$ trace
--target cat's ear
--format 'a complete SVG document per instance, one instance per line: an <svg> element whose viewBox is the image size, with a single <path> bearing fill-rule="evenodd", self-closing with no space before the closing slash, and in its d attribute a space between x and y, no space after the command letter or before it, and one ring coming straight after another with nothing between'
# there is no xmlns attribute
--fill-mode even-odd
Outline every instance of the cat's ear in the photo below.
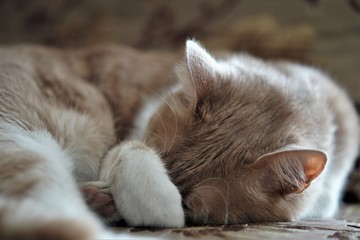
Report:
<svg viewBox="0 0 360 240"><path fill-rule="evenodd" d="M268 190L272 192L276 192L282 194L301 193L307 188L314 179L318 177L325 167L327 160L326 154L320 151L314 150L283 150L264 155L257 160L256 164L259 168L261 172L263 186Z"/></svg>
<svg viewBox="0 0 360 240"><path fill-rule="evenodd" d="M194 93L197 101L200 101L203 96L213 87L217 79L217 76L219 72L219 68L218 64L214 58L203 48L197 42L189 39L186 43L186 59L187 69L189 73L192 86L191 86Z"/></svg>

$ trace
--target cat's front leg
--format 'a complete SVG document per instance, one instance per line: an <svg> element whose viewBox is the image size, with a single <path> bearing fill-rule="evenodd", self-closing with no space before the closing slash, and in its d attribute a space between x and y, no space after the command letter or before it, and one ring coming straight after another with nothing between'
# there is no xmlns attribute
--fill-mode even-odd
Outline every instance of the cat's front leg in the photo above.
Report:
<svg viewBox="0 0 360 240"><path fill-rule="evenodd" d="M130 141L121 144L112 149L108 154L103 161L100 172L100 180L108 183L116 206L122 216L128 224L135 226L183 227L184 223L184 214L181 201L181 196L176 186L172 183L160 158L156 152L142 143L137 141Z"/></svg>

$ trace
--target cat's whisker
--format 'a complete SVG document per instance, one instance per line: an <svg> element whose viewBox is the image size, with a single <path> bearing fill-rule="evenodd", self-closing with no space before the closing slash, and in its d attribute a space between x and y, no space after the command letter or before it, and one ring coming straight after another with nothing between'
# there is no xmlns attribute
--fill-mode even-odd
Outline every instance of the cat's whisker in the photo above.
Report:
<svg viewBox="0 0 360 240"><path fill-rule="evenodd" d="M220 180L226 184L226 187L227 193L229 189L229 185L228 180L227 182L224 178L216 177L210 177L212 178L208 178L196 184L195 187L200 185L201 184L211 180Z"/></svg>
<svg viewBox="0 0 360 240"><path fill-rule="evenodd" d="M168 102L164 97L157 93L151 90L148 91L150 91L157 96L167 105L168 105L172 112L174 116L175 120L175 133L170 146L168 149L169 151L172 148L176 138L178 129L178 121L176 111L174 109Z"/></svg>
<svg viewBox="0 0 360 240"><path fill-rule="evenodd" d="M165 143L166 141L166 136L162 136L159 134L157 134L153 132L148 132L148 135L151 135L156 137L160 139L161 141L161 142ZM165 152L166 150L166 145L164 144L161 146L163 147L162 152Z"/></svg>
<svg viewBox="0 0 360 240"><path fill-rule="evenodd" d="M190 174L194 176L197 180L198 181L200 181L199 176L198 177L195 173L191 172ZM196 184L195 186L197 186Z"/></svg>
<svg viewBox="0 0 360 240"><path fill-rule="evenodd" d="M219 194L222 198L224 202L225 208L225 214L224 218L225 218L224 224L227 224L228 223L228 219L229 205L228 200L227 198L229 197L225 197L223 193L217 188L212 186L201 186L194 189L194 191L195 191L199 189L208 188L213 190Z"/></svg>
<svg viewBox="0 0 360 240"><path fill-rule="evenodd" d="M149 135L151 135L155 136L159 138L163 141L165 141L165 138L162 136L153 132L148 132Z"/></svg>
<svg viewBox="0 0 360 240"><path fill-rule="evenodd" d="M166 148L166 140L167 132L165 124L162 118L157 109L156 108L155 113L159 118L161 120L164 131L165 138L162 139L164 139L163 152L165 152ZM132 86L128 84L129 89L130 88L143 99L146 103L151 104L149 100L137 90Z"/></svg>
<svg viewBox="0 0 360 240"><path fill-rule="evenodd" d="M198 216L197 210L200 209L201 209L206 212L206 216L204 218L203 224L206 224L208 221L210 211L208 206L204 199L199 195L195 193L192 193L192 195L196 197L202 202L203 206L203 208L192 208L192 209L194 216L194 217L192 218L197 219L197 214Z"/></svg>

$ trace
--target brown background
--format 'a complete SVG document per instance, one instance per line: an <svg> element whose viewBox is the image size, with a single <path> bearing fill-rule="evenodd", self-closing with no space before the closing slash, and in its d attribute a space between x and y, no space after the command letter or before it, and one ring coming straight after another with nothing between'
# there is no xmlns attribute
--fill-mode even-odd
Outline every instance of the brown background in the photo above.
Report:
<svg viewBox="0 0 360 240"><path fill-rule="evenodd" d="M70 47L83 46L106 42L122 43L145 49L171 49L182 48L185 38L194 37L200 40L210 49L225 49L237 51L245 50L264 57L293 59L314 64L331 73L350 93L355 100L360 101L360 0L354 0L174 0L170 1L166 0L50 0L0 0L0 44L29 43L39 43L62 47Z"/></svg>

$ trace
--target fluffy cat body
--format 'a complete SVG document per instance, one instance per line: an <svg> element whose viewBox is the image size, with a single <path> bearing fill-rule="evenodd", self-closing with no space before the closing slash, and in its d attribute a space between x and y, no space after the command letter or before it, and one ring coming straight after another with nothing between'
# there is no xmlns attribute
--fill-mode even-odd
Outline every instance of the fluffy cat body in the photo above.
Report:
<svg viewBox="0 0 360 240"><path fill-rule="evenodd" d="M210 55L194 41L188 41L186 47L186 62L177 66L176 77L172 70L181 58L175 54L151 52L143 53L124 47L102 47L85 50L62 51L38 47L20 46L0 49L0 237L16 237L51 238L55 236L65 239L84 239L114 237L104 229L97 217L88 209L76 185L88 182L98 188L109 187L118 212L106 217L110 220L123 218L131 225L182 227L186 219L192 224L225 224L268 221L281 221L328 217L335 215L346 178L353 165L359 142L357 116L346 94L319 70L289 62L266 62L248 55L240 54L217 60Z"/></svg>

